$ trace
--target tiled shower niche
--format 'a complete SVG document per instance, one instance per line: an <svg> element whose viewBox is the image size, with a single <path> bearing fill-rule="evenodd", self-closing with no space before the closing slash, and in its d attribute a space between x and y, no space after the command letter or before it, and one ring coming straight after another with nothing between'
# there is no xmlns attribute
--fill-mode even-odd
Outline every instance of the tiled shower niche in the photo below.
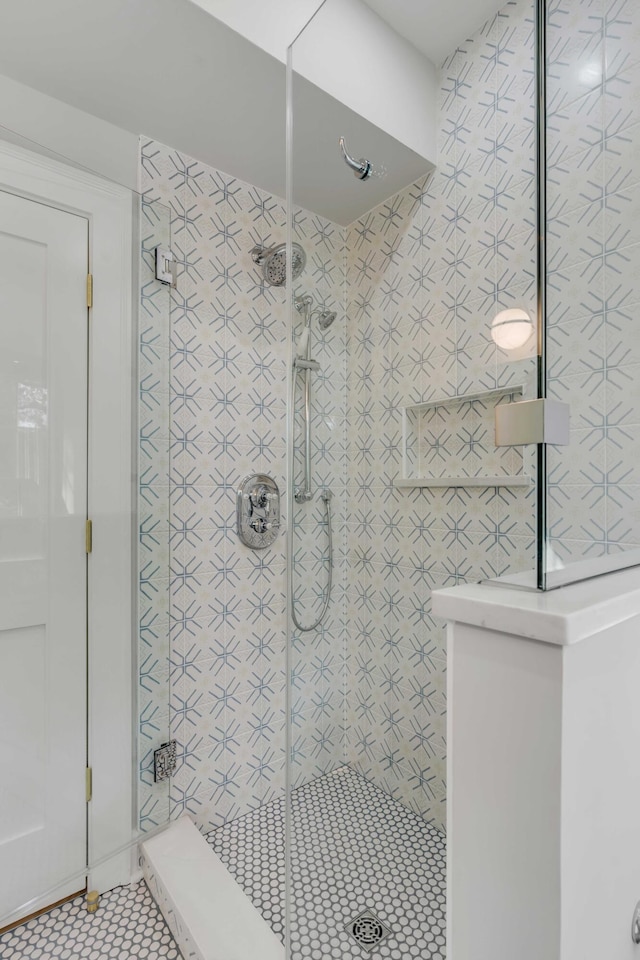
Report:
<svg viewBox="0 0 640 960"><path fill-rule="evenodd" d="M511 387L503 390L488 391L471 396L458 396L440 401L421 403L403 408L403 464L402 475L394 484L399 487L512 486L529 486L532 480L525 472L523 450L518 447L495 447L495 409L499 404L516 402L523 397L523 387Z"/></svg>

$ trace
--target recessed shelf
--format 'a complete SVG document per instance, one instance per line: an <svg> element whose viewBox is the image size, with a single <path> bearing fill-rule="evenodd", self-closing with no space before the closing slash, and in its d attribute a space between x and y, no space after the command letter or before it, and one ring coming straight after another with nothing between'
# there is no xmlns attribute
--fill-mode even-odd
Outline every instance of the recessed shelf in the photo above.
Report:
<svg viewBox="0 0 640 960"><path fill-rule="evenodd" d="M497 405L522 400L523 387L518 385L483 392L416 404L403 408L403 463L402 476L393 483L398 488L425 487L526 487L531 485L533 479L524 472L523 448L495 447L495 409Z"/></svg>

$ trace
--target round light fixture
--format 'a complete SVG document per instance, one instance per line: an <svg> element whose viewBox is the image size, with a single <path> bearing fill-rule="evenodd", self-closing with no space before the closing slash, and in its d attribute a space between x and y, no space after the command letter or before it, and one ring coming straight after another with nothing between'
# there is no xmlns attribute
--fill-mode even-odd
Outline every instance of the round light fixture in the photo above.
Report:
<svg viewBox="0 0 640 960"><path fill-rule="evenodd" d="M505 350L512 350L522 347L529 339L533 331L533 324L529 313L521 308L511 308L502 311L496 315L491 324L491 335L496 345Z"/></svg>

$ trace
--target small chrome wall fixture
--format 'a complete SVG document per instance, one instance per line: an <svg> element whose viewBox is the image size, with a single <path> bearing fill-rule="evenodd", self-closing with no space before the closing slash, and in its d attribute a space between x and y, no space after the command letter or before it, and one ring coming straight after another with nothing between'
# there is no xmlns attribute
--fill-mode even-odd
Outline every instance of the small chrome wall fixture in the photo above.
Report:
<svg viewBox="0 0 640 960"><path fill-rule="evenodd" d="M350 155L346 147L346 142L344 137L339 137L339 144L342 155L346 163L353 171L357 179L362 180L366 180L371 176L373 168L371 162L364 158L356 159Z"/></svg>
<svg viewBox="0 0 640 960"><path fill-rule="evenodd" d="M243 544L253 549L263 549L273 544L279 534L280 520L280 498L278 484L270 476L257 474L244 478L237 491L237 529L239 538Z"/></svg>
<svg viewBox="0 0 640 960"><path fill-rule="evenodd" d="M155 278L161 282L175 288L177 284L177 264L174 255L170 249L158 245L155 249Z"/></svg>

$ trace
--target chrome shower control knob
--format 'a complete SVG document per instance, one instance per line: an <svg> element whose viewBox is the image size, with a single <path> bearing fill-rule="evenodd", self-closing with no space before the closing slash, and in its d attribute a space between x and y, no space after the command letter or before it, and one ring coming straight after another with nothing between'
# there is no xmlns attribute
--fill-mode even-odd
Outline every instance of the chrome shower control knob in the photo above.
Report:
<svg viewBox="0 0 640 960"><path fill-rule="evenodd" d="M263 549L273 544L279 535L280 527L280 498L278 486L274 479L264 474L255 474L245 478L238 487L236 499L236 520L239 539L244 545L256 550Z"/></svg>
<svg viewBox="0 0 640 960"><path fill-rule="evenodd" d="M264 509L268 505L269 496L267 489L263 484L255 487L251 492L250 497L252 505L257 508Z"/></svg>

